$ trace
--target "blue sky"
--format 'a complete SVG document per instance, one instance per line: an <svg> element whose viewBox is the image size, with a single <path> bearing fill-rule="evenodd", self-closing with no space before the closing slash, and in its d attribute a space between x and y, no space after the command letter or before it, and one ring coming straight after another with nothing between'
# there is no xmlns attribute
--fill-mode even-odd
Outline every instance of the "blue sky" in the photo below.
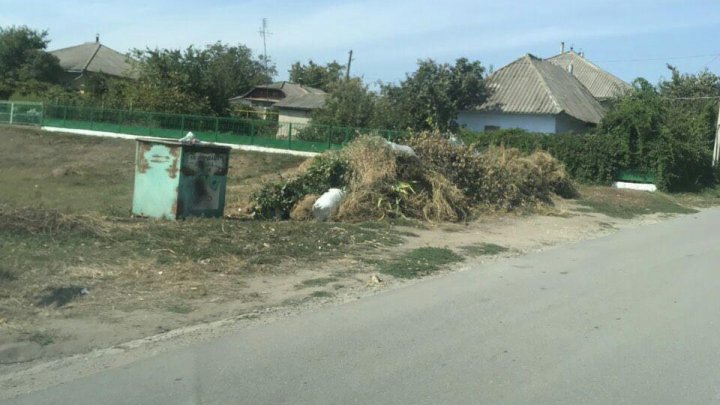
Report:
<svg viewBox="0 0 720 405"><path fill-rule="evenodd" d="M263 16L267 18L272 35L268 37L268 54L278 67L278 79L286 79L289 66L295 61L312 59L322 63L335 59L345 64L348 50L354 50L353 74L362 76L367 82L399 80L415 69L417 59L431 58L441 62L450 61L462 56L499 68L528 52L546 58L559 52L561 41L585 53L588 58L626 81L642 76L653 82L668 75L666 61L676 65L683 71L696 72L706 67L716 73L720 73L720 15L720 1L630 0L564 1L472 1L466 0L416 1L302 1L133 1L112 2L70 0L59 2L24 0L0 0L0 25L24 25L50 31L50 50L94 40L95 33L100 33L102 43L121 52L144 47L183 48L191 44L202 45L218 41L233 44L245 44L258 53L262 53L262 42L258 33Z"/></svg>

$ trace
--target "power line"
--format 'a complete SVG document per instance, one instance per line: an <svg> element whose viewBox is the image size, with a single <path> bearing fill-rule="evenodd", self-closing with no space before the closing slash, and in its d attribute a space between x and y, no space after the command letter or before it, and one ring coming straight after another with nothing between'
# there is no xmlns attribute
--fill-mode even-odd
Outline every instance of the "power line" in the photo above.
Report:
<svg viewBox="0 0 720 405"><path fill-rule="evenodd" d="M720 54L718 54L709 61L704 64L704 65L707 69L708 65L709 65L713 62L719 58L720 58Z"/></svg>
<svg viewBox="0 0 720 405"><path fill-rule="evenodd" d="M683 56L678 56L647 58L624 59L608 60L594 60L594 62L603 63L609 63L632 62L640 62L663 61L673 60L690 59L700 58L715 57L720 57L720 54L716 53L710 54L693 55Z"/></svg>

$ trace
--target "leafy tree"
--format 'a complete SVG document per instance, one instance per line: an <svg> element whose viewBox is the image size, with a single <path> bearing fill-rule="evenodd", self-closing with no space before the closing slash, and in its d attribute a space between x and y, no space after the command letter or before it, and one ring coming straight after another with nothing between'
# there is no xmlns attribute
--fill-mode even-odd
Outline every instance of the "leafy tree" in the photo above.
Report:
<svg viewBox="0 0 720 405"><path fill-rule="evenodd" d="M620 140L623 151L623 157L622 166L646 172L655 172L656 153L664 118L667 113L666 106L657 90L645 79L639 78L633 82L633 90L616 100L601 122L599 131Z"/></svg>
<svg viewBox="0 0 720 405"><path fill-rule="evenodd" d="M327 96L324 107L316 111L313 116L313 123L337 126L366 127L371 125L374 117L376 97L359 78L354 78L347 81L340 82L334 86L334 91Z"/></svg>
<svg viewBox="0 0 720 405"><path fill-rule="evenodd" d="M706 70L697 74L682 74L673 67L668 65L672 73L671 79L662 81L655 87L642 78L633 82L634 90L617 99L600 124L599 131L619 141L623 157L621 165L627 169L640 170L655 175L658 187L670 191L685 191L696 190L714 183L716 179L711 166L715 120L717 116L718 100L704 98L720 96L720 78Z"/></svg>
<svg viewBox="0 0 720 405"><path fill-rule="evenodd" d="M696 74L683 74L674 66L668 64L667 67L671 72L671 79L667 80L661 81L659 85L659 91L663 96L672 98L709 97L716 97L720 96L720 77L706 69Z"/></svg>
<svg viewBox="0 0 720 405"><path fill-rule="evenodd" d="M290 82L320 89L327 92L332 92L344 79L345 66L333 61L324 66L317 64L311 60L306 65L299 62L294 63L289 71L289 78Z"/></svg>
<svg viewBox="0 0 720 405"><path fill-rule="evenodd" d="M385 113L378 118L377 125L388 128L424 130L429 129L451 130L457 127L455 120L459 111L482 103L487 98L487 91L483 80L484 68L479 61L470 62L465 58L460 58L452 65L445 63L440 65L431 59L418 61L418 69L403 80L398 85L388 84L381 86L382 99L378 107Z"/></svg>
<svg viewBox="0 0 720 405"><path fill-rule="evenodd" d="M23 84L38 87L38 83L56 83L63 71L59 64L58 59L45 51L49 41L47 31L37 31L24 26L11 26L6 28L0 27L0 98L7 98Z"/></svg>
<svg viewBox="0 0 720 405"><path fill-rule="evenodd" d="M201 49L191 46L184 50L174 49L135 50L134 54L139 61L139 84L136 89L131 89L130 100L136 108L152 108L157 111L197 113L211 113L225 115L229 113L229 104L228 99L244 92L256 85L269 82L275 73L274 67L266 74L262 60L253 57L250 49L242 45L230 46L218 42ZM166 105L163 105L162 99L166 99Z"/></svg>

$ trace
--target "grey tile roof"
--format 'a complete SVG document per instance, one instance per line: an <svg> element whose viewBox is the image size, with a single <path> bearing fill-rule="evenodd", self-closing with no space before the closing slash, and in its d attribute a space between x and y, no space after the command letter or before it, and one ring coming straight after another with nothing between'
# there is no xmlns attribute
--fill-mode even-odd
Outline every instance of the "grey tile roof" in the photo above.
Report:
<svg viewBox="0 0 720 405"><path fill-rule="evenodd" d="M274 104L274 107L281 109L313 110L315 109L322 108L324 105L327 94L323 93L315 94L317 93L309 93L307 94L301 94L289 96L281 100Z"/></svg>
<svg viewBox="0 0 720 405"><path fill-rule="evenodd" d="M584 122L599 123L604 113L604 109L586 88L574 77L566 71L558 66L529 54L511 63L490 75L487 80L488 85L492 92L487 101L476 110L509 113L538 114L549 114L553 115L564 113Z"/></svg>
<svg viewBox="0 0 720 405"><path fill-rule="evenodd" d="M282 82L278 82L268 85L268 88L273 88L278 89L284 92L286 96L289 96L305 94L326 94L323 90L312 87L292 83L284 81ZM262 88L264 86L258 86Z"/></svg>
<svg viewBox="0 0 720 405"><path fill-rule="evenodd" d="M256 89L271 89L280 91L287 97L308 94L326 94L323 90L307 86L292 83L284 81L280 82L277 82L266 85L255 86L247 92L241 95L231 98L230 101L239 101L245 99L256 99L258 98L249 97ZM269 100L274 101L271 97Z"/></svg>
<svg viewBox="0 0 720 405"><path fill-rule="evenodd" d="M101 72L110 75L122 77L136 77L131 60L127 56L120 53L97 42L90 42L75 46L56 50L49 52L60 60L60 65L67 71L81 73L86 71L98 73Z"/></svg>
<svg viewBox="0 0 720 405"><path fill-rule="evenodd" d="M573 51L569 51L552 57L546 60L567 70L569 70L569 66L572 65L572 74L592 93L594 97L600 100L606 100L621 94L631 88L629 84L609 73L599 67Z"/></svg>

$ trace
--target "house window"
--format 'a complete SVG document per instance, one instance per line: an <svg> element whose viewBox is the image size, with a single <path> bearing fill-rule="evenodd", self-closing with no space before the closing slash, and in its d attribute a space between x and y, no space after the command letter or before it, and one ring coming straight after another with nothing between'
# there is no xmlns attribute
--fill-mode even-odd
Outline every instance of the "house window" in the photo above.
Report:
<svg viewBox="0 0 720 405"><path fill-rule="evenodd" d="M484 132L492 132L500 130L500 128L499 126L491 125L488 125L484 126Z"/></svg>

